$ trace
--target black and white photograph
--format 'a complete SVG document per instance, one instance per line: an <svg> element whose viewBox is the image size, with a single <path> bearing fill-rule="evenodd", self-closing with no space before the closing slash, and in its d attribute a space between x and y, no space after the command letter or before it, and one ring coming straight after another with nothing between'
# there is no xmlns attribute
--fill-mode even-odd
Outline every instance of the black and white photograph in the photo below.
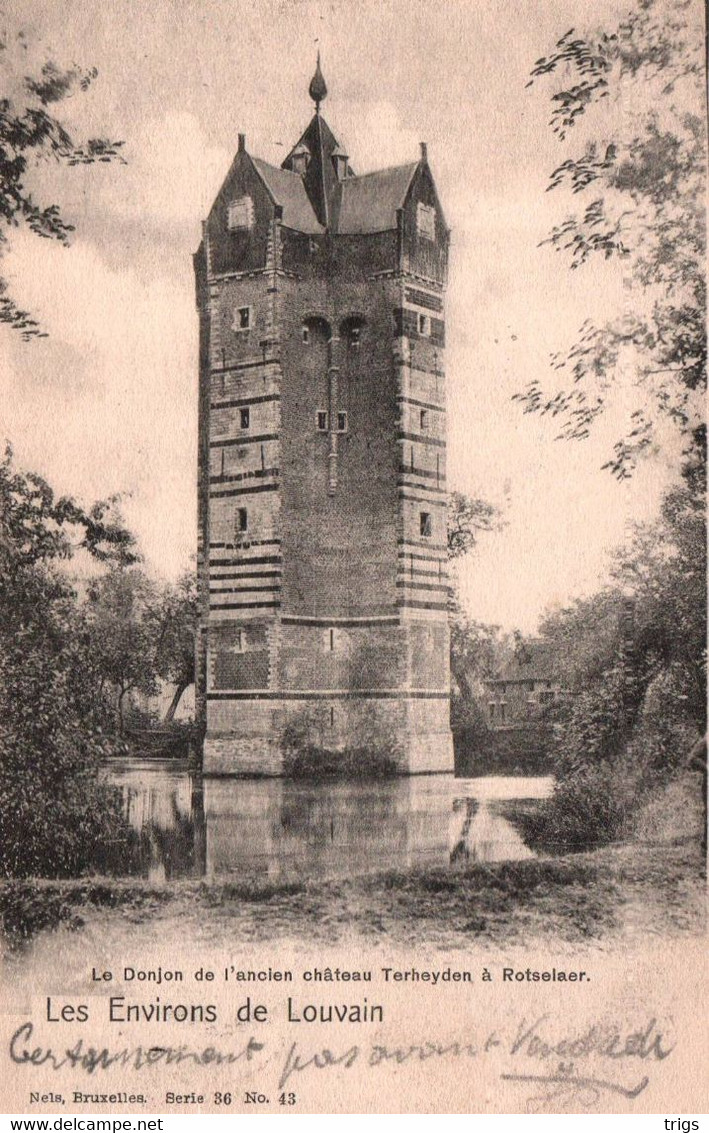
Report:
<svg viewBox="0 0 709 1133"><path fill-rule="evenodd" d="M0 1L0 891L2 962L1 1109L15 1115L162 1115L170 1119L258 1113L699 1114L707 1109L706 825L706 79L704 6L697 0L385 0L116 0Z"/></svg>

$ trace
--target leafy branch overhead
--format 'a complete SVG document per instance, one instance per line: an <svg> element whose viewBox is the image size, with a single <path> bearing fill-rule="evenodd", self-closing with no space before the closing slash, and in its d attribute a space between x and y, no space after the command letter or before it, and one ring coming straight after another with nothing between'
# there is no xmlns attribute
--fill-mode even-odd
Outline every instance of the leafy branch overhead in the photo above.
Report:
<svg viewBox="0 0 709 1133"><path fill-rule="evenodd" d="M578 137L579 149L551 172L547 191L565 192L579 206L542 241L566 257L573 271L600 259L623 261L625 285L623 311L616 319L598 323L589 316L571 349L552 356L552 367L565 384L550 393L536 380L515 397L527 411L558 418L561 439L584 439L622 385L630 389L628 427L605 465L619 480L631 475L639 458L663 445L664 422L678 429L682 447L682 470L687 475L704 474L706 437L703 400L706 383L705 183L706 172L703 34L698 6L679 0L640 0L632 14L611 32L579 33L573 28L557 42L554 52L536 62L529 85L555 80L563 85L552 92L550 126L562 143Z"/></svg>
<svg viewBox="0 0 709 1133"><path fill-rule="evenodd" d="M0 466L0 570L5 578L14 578L21 572L38 565L69 558L78 550L85 550L96 562L129 565L139 560L134 538L125 526L119 511L120 496L97 502L87 509L70 497L57 497L47 482L37 474L19 471L13 466L12 449L7 445Z"/></svg>
<svg viewBox="0 0 709 1133"><path fill-rule="evenodd" d="M105 138L76 139L53 108L78 93L86 92L98 74L96 68L85 70L75 64L66 70L50 59L44 63L38 75L21 74L23 57L28 47L26 38L21 31L13 38L0 35L0 160L0 256L9 248L11 230L23 225L36 236L68 244L74 226L64 218L56 204L41 204L35 201L28 183L32 172L42 160L50 159L67 166L85 165L101 162L123 161L120 151L123 143ZM39 323L30 312L21 309L9 293L7 280L0 275L0 322L5 322L27 339L44 334Z"/></svg>

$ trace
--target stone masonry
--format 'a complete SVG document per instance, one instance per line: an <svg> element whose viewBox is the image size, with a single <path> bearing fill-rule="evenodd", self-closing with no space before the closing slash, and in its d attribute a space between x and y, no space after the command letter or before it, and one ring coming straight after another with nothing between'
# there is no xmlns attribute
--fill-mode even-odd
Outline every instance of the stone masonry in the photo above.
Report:
<svg viewBox="0 0 709 1133"><path fill-rule="evenodd" d="M200 331L198 564L201 614L197 651L197 709L204 731L204 771L209 774L281 774L283 729L304 722L318 746L334 752L376 744L395 755L402 772L449 771L453 766L449 713L449 679L444 302L449 236L423 144L417 162L357 177L319 110L326 92L319 66L310 88L316 114L280 169L249 155L244 138L204 226L195 266Z"/></svg>

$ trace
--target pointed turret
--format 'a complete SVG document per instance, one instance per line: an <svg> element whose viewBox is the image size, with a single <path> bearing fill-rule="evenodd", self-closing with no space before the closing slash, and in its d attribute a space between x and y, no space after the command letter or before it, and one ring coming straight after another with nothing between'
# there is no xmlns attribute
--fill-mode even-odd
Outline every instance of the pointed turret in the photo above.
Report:
<svg viewBox="0 0 709 1133"><path fill-rule="evenodd" d="M309 87L310 96L315 102L315 113L301 138L285 160L282 167L298 173L303 177L303 183L318 220L325 228L332 229L337 207L338 187L343 180L353 175L346 156L320 112L320 104L327 94L327 89L320 65L320 56L318 51L316 70Z"/></svg>

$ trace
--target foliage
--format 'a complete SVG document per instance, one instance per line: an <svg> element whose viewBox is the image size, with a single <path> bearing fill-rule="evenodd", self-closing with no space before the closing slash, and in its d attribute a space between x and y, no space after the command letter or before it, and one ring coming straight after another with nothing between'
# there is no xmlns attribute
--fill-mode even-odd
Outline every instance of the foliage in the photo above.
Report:
<svg viewBox="0 0 709 1133"><path fill-rule="evenodd" d="M40 162L50 159L67 167L120 160L120 148L123 143L103 138L77 139L61 121L57 107L77 94L87 91L98 75L96 68L83 69L75 64L64 69L48 58L35 75L27 75L30 43L22 30L14 35L0 29L0 79L2 86L0 97L0 256L8 250L11 230L21 225L39 237L67 244L74 226L65 220L56 204L43 205L36 202L28 185L32 172ZM0 320L20 332L25 340L42 334L40 325L30 313L19 308L8 292L7 280L0 276Z"/></svg>
<svg viewBox="0 0 709 1133"><path fill-rule="evenodd" d="M86 609L86 619L92 651L103 688L116 690L116 705L118 729L123 735L124 725L124 702L127 693L140 692L148 696L158 692L155 662L157 588L140 568L134 566L129 569L117 566L91 582Z"/></svg>
<svg viewBox="0 0 709 1133"><path fill-rule="evenodd" d="M87 510L70 497L57 498L47 482L37 474L17 471L13 467L13 452L7 444L0 467L0 570L12 576L37 564L70 557L79 550L87 551L97 562L130 564L138 560L134 537L125 527L119 510L120 496L115 496L95 504Z"/></svg>
<svg viewBox="0 0 709 1133"><path fill-rule="evenodd" d="M560 852L589 849L620 839L630 831L633 816L644 799L640 789L640 779L637 769L628 760L617 763L603 760L585 765L574 774L563 777L556 786L552 796L536 826L535 840Z"/></svg>
<svg viewBox="0 0 709 1133"><path fill-rule="evenodd" d="M5 876L49 875L66 877L88 867L101 845L122 834L122 823L116 795L101 782L99 760L116 749L111 737L109 709L101 691L90 641L78 613L75 595L57 562L81 546L104 558L122 560L133 555L132 542L112 504L102 503L87 511L72 501L56 500L50 488L39 477L14 470L9 451L0 467L0 528L2 543L0 582L0 871Z"/></svg>
<svg viewBox="0 0 709 1133"><path fill-rule="evenodd" d="M553 366L568 382L551 395L535 380L518 398L526 410L558 418L561 438L584 439L631 368L632 406L629 428L605 466L620 480L631 474L639 458L661 444L661 421L670 421L680 433L684 473L704 476L706 435L702 392L706 389L705 252L705 119L703 35L699 5L679 0L638 0L632 13L612 31L566 32L550 55L536 62L529 85L552 77L558 80L552 96L551 127L562 143L581 134L576 151L551 173L548 189L566 191L579 207L565 222L553 229L546 243L569 257L572 270L601 258L623 260L628 287L626 309L620 317L600 325L588 318L569 353L553 355Z"/></svg>
<svg viewBox="0 0 709 1133"><path fill-rule="evenodd" d="M283 773L290 778L330 778L359 779L392 777L397 774L401 755L395 731L382 722L370 705L361 710L360 717L352 722L350 742L344 750L331 750L323 743L324 731L321 718L316 710L306 709L290 717L281 734L281 749L283 756Z"/></svg>
<svg viewBox="0 0 709 1133"><path fill-rule="evenodd" d="M706 554L705 525L701 496L684 486L668 493L658 522L637 527L631 542L616 554L612 583L598 594L546 619L541 632L560 658L570 696L557 708L553 748L558 785L543 818L547 837L560 837L591 844L621 836L647 794L666 784L685 763L691 749L706 727Z"/></svg>
<svg viewBox="0 0 709 1133"><path fill-rule="evenodd" d="M487 677L492 676L499 665L504 647L499 627L487 625L470 618L462 609L456 608L450 622L451 671L459 692L466 700L474 695L474 686Z"/></svg>
<svg viewBox="0 0 709 1133"><path fill-rule="evenodd" d="M169 722L173 719L183 693L194 682L195 664L195 642L198 618L198 600L196 578L191 570L182 575L174 586L166 586L162 593L157 614L158 622L158 636L155 648L155 664L157 675L166 681L175 685L175 694L164 719Z"/></svg>
<svg viewBox="0 0 709 1133"><path fill-rule="evenodd" d="M460 492L453 492L449 494L448 507L447 536L448 560L455 560L470 552L476 546L480 532L498 531L503 525L503 519L499 508L485 499L477 497L470 497Z"/></svg>
<svg viewBox="0 0 709 1133"><path fill-rule="evenodd" d="M398 768L395 760L378 749L350 747L340 752L309 745L291 753L284 761L283 774L294 779L358 779L391 778L397 774Z"/></svg>

